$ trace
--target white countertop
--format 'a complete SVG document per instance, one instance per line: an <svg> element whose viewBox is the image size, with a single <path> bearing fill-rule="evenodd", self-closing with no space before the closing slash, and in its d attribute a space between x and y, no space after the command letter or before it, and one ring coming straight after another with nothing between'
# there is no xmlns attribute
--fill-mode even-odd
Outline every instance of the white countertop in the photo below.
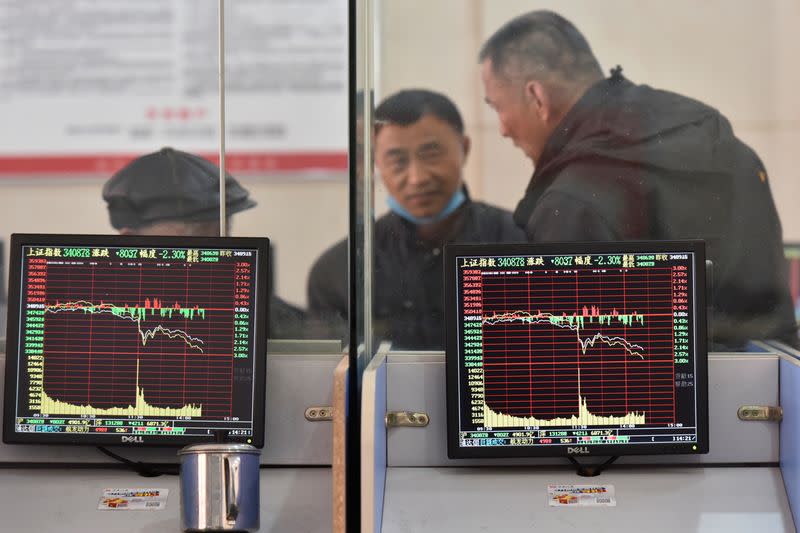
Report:
<svg viewBox="0 0 800 533"><path fill-rule="evenodd" d="M41 533L57 532L148 533L167 533L180 531L179 519L180 499L177 476L162 476L154 478L143 478L131 472L95 469L0 469L0 530L4 533L30 532ZM331 469L326 467L298 468L278 467L261 470L261 485L260 532L293 533L330 532L332 519L331 488ZM153 511L105 511L97 509L102 490L106 488L167 488L169 492L166 509Z"/></svg>
<svg viewBox="0 0 800 533"><path fill-rule="evenodd" d="M780 472L777 467L728 468L611 468L595 478L578 477L572 470L546 467L481 468L422 468L392 467L387 470L382 533L468 532L555 532L576 531L597 533L652 532L684 533L695 532L735 532L782 533L795 531ZM617 507L576 508L548 507L547 484L612 484L615 488Z"/></svg>

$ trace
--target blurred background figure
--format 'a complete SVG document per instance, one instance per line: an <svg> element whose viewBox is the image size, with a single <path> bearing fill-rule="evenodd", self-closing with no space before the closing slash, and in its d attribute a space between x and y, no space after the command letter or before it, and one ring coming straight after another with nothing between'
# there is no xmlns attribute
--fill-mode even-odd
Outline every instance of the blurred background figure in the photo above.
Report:
<svg viewBox="0 0 800 533"><path fill-rule="evenodd" d="M551 11L535 11L513 18L487 40L479 54L486 103L498 114L501 135L510 139L535 165L535 171L513 217L531 242L704 239L713 266L710 330L717 349L744 347L748 339L776 338L794 343L797 337L782 247L782 231L765 167L755 152L734 135L730 122L720 112L696 100L628 81L617 66L606 79L586 39L569 21Z"/></svg>
<svg viewBox="0 0 800 533"><path fill-rule="evenodd" d="M524 233L514 225L510 212L470 199L462 174L470 146L459 111L450 99L439 93L419 89L401 91L387 98L375 109L374 163L389 194L388 201L390 212L376 220L374 231L374 251L375 293L373 313L376 339L392 341L393 347L408 349L442 349L444 345L443 318L443 277L442 248L446 243L487 242L518 242L524 240ZM346 324L348 296L347 277L347 244L343 240L324 253L313 265L308 282L309 313L322 321Z"/></svg>
<svg viewBox="0 0 800 533"><path fill-rule="evenodd" d="M114 174L104 185L103 192L112 226L124 235L197 236L219 237L219 167L198 156L169 148L164 148L159 151L139 157ZM305 333L305 313L274 295L270 286L269 338L302 338ZM255 206L256 202L249 198L249 193L231 176L226 173L226 230L230 233L232 215Z"/></svg>

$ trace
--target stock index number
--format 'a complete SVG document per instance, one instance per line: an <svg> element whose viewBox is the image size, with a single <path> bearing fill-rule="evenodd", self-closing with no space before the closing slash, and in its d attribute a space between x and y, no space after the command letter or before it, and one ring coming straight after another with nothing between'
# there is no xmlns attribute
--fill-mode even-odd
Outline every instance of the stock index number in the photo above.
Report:
<svg viewBox="0 0 800 533"><path fill-rule="evenodd" d="M62 248L62 256L72 258L89 258L92 256L91 249L87 248Z"/></svg>
<svg viewBox="0 0 800 533"><path fill-rule="evenodd" d="M499 257L496 261L497 266L502 267L525 267L525 257Z"/></svg>

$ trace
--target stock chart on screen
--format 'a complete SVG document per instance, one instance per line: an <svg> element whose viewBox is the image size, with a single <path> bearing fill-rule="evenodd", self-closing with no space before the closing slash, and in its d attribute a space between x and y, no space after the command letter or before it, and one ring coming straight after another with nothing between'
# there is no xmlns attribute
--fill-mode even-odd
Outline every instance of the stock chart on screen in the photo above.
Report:
<svg viewBox="0 0 800 533"><path fill-rule="evenodd" d="M263 424L264 325L266 321L265 283L266 239L204 239L143 237L17 236L12 237L11 313L16 332L9 332L8 361L6 379L4 440L11 442L185 443L208 439L223 430L231 440L261 444Z"/></svg>
<svg viewBox="0 0 800 533"><path fill-rule="evenodd" d="M618 455L664 451L701 454L706 448L706 369L703 244L691 243L617 243L522 245L457 245L447 249L446 266L448 329L447 360L448 388L448 449L451 457L484 457L591 454Z"/></svg>

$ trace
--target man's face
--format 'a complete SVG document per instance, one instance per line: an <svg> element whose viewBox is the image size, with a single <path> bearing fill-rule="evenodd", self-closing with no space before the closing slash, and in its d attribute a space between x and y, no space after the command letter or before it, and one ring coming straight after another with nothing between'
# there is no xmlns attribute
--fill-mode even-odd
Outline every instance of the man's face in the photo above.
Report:
<svg viewBox="0 0 800 533"><path fill-rule="evenodd" d="M494 73L492 67L491 60L485 60L481 67L481 73L485 94L485 100L497 113L500 124L500 135L508 138L519 148L535 163L538 159L549 136L549 132L542 117L534 95L530 90L531 85L527 85L524 81L512 80Z"/></svg>
<svg viewBox="0 0 800 533"><path fill-rule="evenodd" d="M427 217L434 216L441 212L461 185L462 179L462 170L469 148L469 139L459 133L448 123L432 115L424 115L419 121L407 126L388 124L381 126L375 139L375 163L389 192L397 202L415 217Z"/></svg>

